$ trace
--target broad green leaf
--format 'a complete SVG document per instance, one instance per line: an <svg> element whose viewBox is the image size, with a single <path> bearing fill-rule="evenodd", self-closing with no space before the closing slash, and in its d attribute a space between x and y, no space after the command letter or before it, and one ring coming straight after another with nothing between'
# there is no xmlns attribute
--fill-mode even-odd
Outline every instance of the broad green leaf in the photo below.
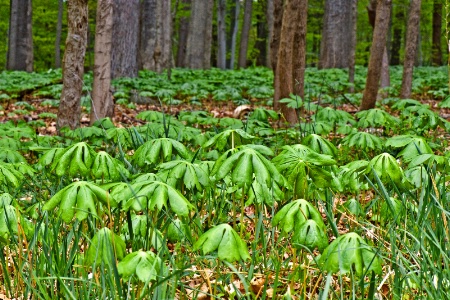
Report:
<svg viewBox="0 0 450 300"><path fill-rule="evenodd" d="M322 226L318 224L315 220L308 219L295 231L293 235L292 240L294 246L300 245L306 247L312 251L316 246L321 253L328 245L328 237L325 231Z"/></svg>
<svg viewBox="0 0 450 300"><path fill-rule="evenodd" d="M89 244L89 247L86 252L84 264L87 266L92 266L95 262L96 266L100 266L102 262L107 265L111 266L116 264L116 260L121 260L126 253L126 247L125 242L121 239L122 238L111 231L111 230L105 227L97 231L92 239Z"/></svg>
<svg viewBox="0 0 450 300"><path fill-rule="evenodd" d="M185 159L190 159L190 154L188 150L184 145L177 141L169 138L160 138L149 141L145 143L137 149L133 156L133 160L139 167L143 167L147 165L154 166L158 165L160 163L170 161L172 160L172 155L177 155Z"/></svg>
<svg viewBox="0 0 450 300"><path fill-rule="evenodd" d="M354 124L356 123L352 115L345 111L339 110L334 109L330 107L326 107L322 109L315 115L314 116L314 120L317 121L325 122L329 123L333 126L337 124L345 124L347 123Z"/></svg>
<svg viewBox="0 0 450 300"><path fill-rule="evenodd" d="M107 153L103 151L99 151L94 160L93 164L91 168L93 177L96 179L99 179L107 181L116 181L122 179L122 176L127 177L129 173L120 161L112 157Z"/></svg>
<svg viewBox="0 0 450 300"><path fill-rule="evenodd" d="M14 165L0 162L0 188L2 187L6 189L11 188L9 187L15 188L19 187L20 184L23 178L23 175L14 168Z"/></svg>
<svg viewBox="0 0 450 300"><path fill-rule="evenodd" d="M382 153L382 154L375 156L370 162L366 169L365 173L368 174L369 178L373 178L372 170L376 172L378 176L383 183L388 183L392 180L396 185L401 186L403 177L403 172L396 160L393 156L387 153Z"/></svg>
<svg viewBox="0 0 450 300"><path fill-rule="evenodd" d="M359 120L357 126L362 128L375 127L381 127L394 128L398 126L400 122L399 122L398 118L395 117L383 110L375 108L367 110L361 111L355 114Z"/></svg>
<svg viewBox="0 0 450 300"><path fill-rule="evenodd" d="M2 161L6 163L15 163L26 162L25 158L17 151L15 150L2 147L0 147L0 161Z"/></svg>
<svg viewBox="0 0 450 300"><path fill-rule="evenodd" d="M355 147L364 150L378 150L382 149L383 145L383 141L378 137L372 134L365 132L355 132L345 137L342 141L342 145L345 145L349 147Z"/></svg>
<svg viewBox="0 0 450 300"><path fill-rule="evenodd" d="M94 150L92 150L90 146L84 142L80 142L66 148L64 150L62 154L56 153L51 157L54 159L51 167L51 171L55 171L56 175L59 176L68 175L72 177L79 175L86 177L90 175L92 165L96 154Z"/></svg>
<svg viewBox="0 0 450 300"><path fill-rule="evenodd" d="M272 221L273 226L280 226L283 232L287 233L293 230L298 231L305 222L310 219L315 221L320 228L325 231L326 227L319 212L312 204L307 201L303 199L297 199L287 204L277 212Z"/></svg>
<svg viewBox="0 0 450 300"><path fill-rule="evenodd" d="M304 138L302 142L302 144L306 145L307 146L314 151L320 154L329 155L336 158L338 151L336 147L336 146L326 139L316 134L310 134L310 135Z"/></svg>
<svg viewBox="0 0 450 300"><path fill-rule="evenodd" d="M206 254L217 250L218 254L218 258L224 260L231 262L244 260L251 259L247 249L246 245L239 236L233 229L230 225L226 224L222 224L214 227L209 230L202 235L197 241L194 245L194 250L202 249L203 253Z"/></svg>
<svg viewBox="0 0 450 300"><path fill-rule="evenodd" d="M122 276L125 281L129 280L131 276L136 275L141 282L148 282L157 280L158 277L161 276L161 267L163 264L160 258L156 256L152 251L146 251L138 250L138 251L130 253L120 262L119 262L117 267L118 273Z"/></svg>
<svg viewBox="0 0 450 300"><path fill-rule="evenodd" d="M159 171L157 175L174 187L178 184L182 183L189 190L193 190L194 188L201 191L205 188L210 186L209 174L202 168L197 164L182 160L174 160L169 162L161 164L158 167Z"/></svg>
<svg viewBox="0 0 450 300"><path fill-rule="evenodd" d="M358 234L351 232L339 237L330 244L324 251L319 260L319 265L326 271L334 273L340 272L341 275L348 274L352 269L356 274L357 276L361 276L371 271L373 271L379 275L382 271L380 260L373 250L364 241Z"/></svg>
<svg viewBox="0 0 450 300"><path fill-rule="evenodd" d="M240 146L249 142L255 139L255 137L250 135L242 129L229 129L217 134L204 144L203 143L203 148L207 149L208 148L214 146L218 150L222 150L228 145L229 148L234 148Z"/></svg>

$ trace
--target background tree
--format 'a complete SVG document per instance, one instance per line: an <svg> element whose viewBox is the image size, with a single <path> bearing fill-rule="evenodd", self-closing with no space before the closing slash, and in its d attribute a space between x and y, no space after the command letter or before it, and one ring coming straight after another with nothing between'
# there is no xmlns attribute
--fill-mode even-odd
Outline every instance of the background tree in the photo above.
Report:
<svg viewBox="0 0 450 300"><path fill-rule="evenodd" d="M172 34L171 7L169 1L153 0L144 0L141 4L140 38L139 43L139 69L151 70L153 71L160 72L171 67L172 55Z"/></svg>
<svg viewBox="0 0 450 300"><path fill-rule="evenodd" d="M58 0L58 7L57 24L56 28L55 49L55 68L60 68L61 66L61 51L60 47L61 43L62 27L63 16L64 4L64 0Z"/></svg>
<svg viewBox="0 0 450 300"><path fill-rule="evenodd" d="M138 46L139 22L139 0L113 0L113 36L112 49L111 74L112 78L125 77L137 77L138 73L138 60L137 56Z"/></svg>
<svg viewBox="0 0 450 300"><path fill-rule="evenodd" d="M349 79L350 87L349 91L353 93L354 91L354 82L355 72L356 58L355 60L357 41L357 8L358 0L351 0L351 22L352 26L351 35L351 41L349 57Z"/></svg>
<svg viewBox="0 0 450 300"><path fill-rule="evenodd" d="M217 7L217 42L218 46L217 55L217 67L222 69L226 69L226 55L227 57L226 48L226 0L218 0Z"/></svg>
<svg viewBox="0 0 450 300"><path fill-rule="evenodd" d="M33 71L33 50L32 27L32 0L10 0L10 12L9 35L8 43L7 62L6 68L9 70L20 70L29 72Z"/></svg>
<svg viewBox="0 0 450 300"><path fill-rule="evenodd" d="M95 52L94 71L93 69L94 76L93 81L91 117L91 124L97 120L106 117L112 118L114 115L114 104L111 91L111 52L113 17L113 0L99 0L97 4L96 32L95 37Z"/></svg>
<svg viewBox="0 0 450 300"><path fill-rule="evenodd" d="M65 126L67 126L73 129L79 126L79 122L81 111L80 103L82 93L84 69L84 63L87 40L88 24L88 0L70 0L67 5L68 21L68 35L66 41L63 62L63 86L58 113L57 126L59 129Z"/></svg>
<svg viewBox="0 0 450 300"><path fill-rule="evenodd" d="M186 57L186 53L187 41L189 29L189 19L191 0L181 0L181 16L179 20L178 35L178 43L176 59L176 67L185 67Z"/></svg>
<svg viewBox="0 0 450 300"><path fill-rule="evenodd" d="M420 12L421 8L421 0L411 0L410 5L407 28L406 44L405 49L405 56L404 60L403 69L402 83L400 97L406 99L411 97L412 82L413 76L413 71L417 50L417 45L419 33Z"/></svg>
<svg viewBox="0 0 450 300"><path fill-rule="evenodd" d="M436 66L441 66L443 62L442 61L442 48L441 44L442 22L442 0L434 0L433 4L432 25L432 64Z"/></svg>
<svg viewBox="0 0 450 300"><path fill-rule="evenodd" d="M187 49L185 66L189 68L200 69L206 69L210 68L211 64L212 25L213 6L214 4L213 0L192 0L191 13L191 17L189 23L189 30L187 42Z"/></svg>
<svg viewBox="0 0 450 300"><path fill-rule="evenodd" d="M360 109L363 110L374 108L376 102L381 74L383 55L386 48L386 43L392 4L392 0L378 0L376 12L375 24L374 28L372 46L371 45L370 57L366 82L366 84Z"/></svg>
<svg viewBox="0 0 450 300"><path fill-rule="evenodd" d="M350 61L350 56L352 44L352 33L353 29L352 16L352 1L346 0L326 0L325 3L324 18L324 22L320 52L319 68L345 68L349 67Z"/></svg>
<svg viewBox="0 0 450 300"><path fill-rule="evenodd" d="M253 0L245 0L244 15L241 33L239 53L239 59L238 64L239 68L245 68L247 64L247 56L249 40L250 30L251 25L252 21L251 22L252 16L252 12Z"/></svg>
<svg viewBox="0 0 450 300"><path fill-rule="evenodd" d="M240 2L239 0L235 0L233 8L233 13L231 13L231 33L229 42L230 54L229 69L234 69L236 50L236 46L238 34L239 24Z"/></svg>

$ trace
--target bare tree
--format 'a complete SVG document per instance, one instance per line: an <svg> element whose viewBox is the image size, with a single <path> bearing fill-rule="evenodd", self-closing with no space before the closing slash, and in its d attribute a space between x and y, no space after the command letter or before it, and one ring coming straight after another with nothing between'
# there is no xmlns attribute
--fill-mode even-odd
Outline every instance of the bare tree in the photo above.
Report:
<svg viewBox="0 0 450 300"><path fill-rule="evenodd" d="M349 53L351 52L352 38L352 32L353 28L352 21L352 1L346 0L326 0L325 2L324 23L320 53L319 68L347 68L349 65Z"/></svg>
<svg viewBox="0 0 450 300"><path fill-rule="evenodd" d="M92 97L91 119L90 120L92 125L97 120L106 117L112 118L114 114L114 104L111 91L111 49L112 37L113 15L113 0L98 0L97 7L95 43L94 51L95 55L94 62L94 73Z"/></svg>
<svg viewBox="0 0 450 300"><path fill-rule="evenodd" d="M270 68L271 66L271 53L270 40L272 36L274 24L274 0L266 0L267 2L266 13L267 25L267 29L269 40L266 46L267 50L267 55L265 65Z"/></svg>
<svg viewBox="0 0 450 300"><path fill-rule="evenodd" d="M416 55L417 49L417 45L419 33L420 12L421 6L421 0L411 0L410 5L408 20L404 63L403 70L402 83L400 97L404 99L410 98L411 94L412 86L413 71Z"/></svg>
<svg viewBox="0 0 450 300"><path fill-rule="evenodd" d="M354 85L355 69L356 61L355 57L356 55L357 33L357 8L358 0L351 0L351 23L352 21L351 40L350 50L349 61L349 82L351 85L349 91L353 93L354 91Z"/></svg>
<svg viewBox="0 0 450 300"><path fill-rule="evenodd" d="M111 69L111 74L112 78L125 77L136 77L138 74L138 47L139 25L139 0L113 0L113 33Z"/></svg>
<svg viewBox="0 0 450 300"><path fill-rule="evenodd" d="M61 66L61 51L60 47L61 43L62 27L62 21L64 6L64 0L58 0L58 8L57 25L56 29L55 48L55 68L60 68Z"/></svg>
<svg viewBox="0 0 450 300"><path fill-rule="evenodd" d="M141 2L141 12L139 50L139 65L141 69L150 70L157 72L162 72L162 71L170 68L172 56L172 23L170 1L156 0L145 0Z"/></svg>
<svg viewBox="0 0 450 300"><path fill-rule="evenodd" d="M79 121L81 112L81 108L80 104L83 84L84 64L87 40L88 24L88 0L72 0L68 2L68 33L65 46L65 51L63 61L63 86L58 113L57 125L58 129L67 126L73 129L79 126Z"/></svg>
<svg viewBox="0 0 450 300"><path fill-rule="evenodd" d="M217 32L218 40L217 63L217 67L221 69L226 69L226 0L218 0L217 9Z"/></svg>
<svg viewBox="0 0 450 300"><path fill-rule="evenodd" d="M280 41L282 25L284 9L283 10L284 0L273 0L273 25L271 34L270 49L270 55L271 65L274 72L274 76L276 76L277 59L279 46L280 46Z"/></svg>
<svg viewBox="0 0 450 300"><path fill-rule="evenodd" d="M230 52L231 52L230 56L229 69L234 69L235 60L236 48L236 44L238 32L239 24L240 0L235 0L234 11L234 15L232 18L232 31L230 45Z"/></svg>
<svg viewBox="0 0 450 300"><path fill-rule="evenodd" d="M360 109L363 110L374 108L376 103L381 72L383 56L386 48L386 42L389 25L391 8L392 6L392 0L378 0L376 14L375 24L369 62L366 84Z"/></svg>
<svg viewBox="0 0 450 300"><path fill-rule="evenodd" d="M437 66L441 66L443 64L442 59L441 35L442 31L442 8L443 6L441 0L434 0L433 8L432 25L432 61L433 65Z"/></svg>
<svg viewBox="0 0 450 300"><path fill-rule="evenodd" d="M253 0L245 0L244 14L244 18L242 28L240 42L239 57L238 66L241 68L245 68L247 63L247 55L249 40L252 16L252 8Z"/></svg>
<svg viewBox="0 0 450 300"><path fill-rule="evenodd" d="M178 36L178 43L176 59L176 66L181 67L185 67L186 55L187 42L189 27L189 17L184 15L184 14L189 12L190 8L191 0L181 0L183 15L179 21Z"/></svg>
<svg viewBox="0 0 450 300"><path fill-rule="evenodd" d="M10 0L10 13L9 36L8 41L7 64L6 68L9 70L20 70L29 72L33 71L33 51L32 28L32 0Z"/></svg>

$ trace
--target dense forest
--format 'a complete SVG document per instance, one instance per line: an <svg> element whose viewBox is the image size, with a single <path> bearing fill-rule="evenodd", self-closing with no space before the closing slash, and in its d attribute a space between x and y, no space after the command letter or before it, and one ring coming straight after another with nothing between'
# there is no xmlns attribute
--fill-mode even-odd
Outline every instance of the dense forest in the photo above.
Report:
<svg viewBox="0 0 450 300"><path fill-rule="evenodd" d="M400 299L450 299L450 104L448 67L449 3L441 0L0 0L0 181L0 299Z"/></svg>

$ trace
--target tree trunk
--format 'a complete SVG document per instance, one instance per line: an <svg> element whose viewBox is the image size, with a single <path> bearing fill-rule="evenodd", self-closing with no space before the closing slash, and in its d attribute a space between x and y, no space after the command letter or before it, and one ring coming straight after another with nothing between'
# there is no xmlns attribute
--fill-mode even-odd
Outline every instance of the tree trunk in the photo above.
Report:
<svg viewBox="0 0 450 300"><path fill-rule="evenodd" d="M352 34L353 25L352 24L352 5L350 0L326 0L325 4L324 23L323 29L319 64L319 68L349 68L349 59L351 50Z"/></svg>
<svg viewBox="0 0 450 300"><path fill-rule="evenodd" d="M390 13L392 4L392 0L378 0L375 21L375 26L373 34L373 38L370 55L366 84L360 109L365 110L370 109L375 107L377 97L382 65L383 55L386 48L386 43L389 25Z"/></svg>
<svg viewBox="0 0 450 300"><path fill-rule="evenodd" d="M138 73L138 47L139 25L139 0L113 0L113 40L111 52L112 53L111 70L111 74L112 78L127 77L137 77Z"/></svg>
<svg viewBox="0 0 450 300"><path fill-rule="evenodd" d="M284 0L273 0L273 13L274 11L273 25L270 44L270 54L271 66L275 74L276 72L277 64L278 50L280 45L280 41L282 25L284 9L283 10Z"/></svg>
<svg viewBox="0 0 450 300"><path fill-rule="evenodd" d="M192 5L190 22L187 44L186 63L186 67L197 69L206 69L210 68L211 64L210 60L211 58L212 30L212 18L213 0L192 0Z"/></svg>
<svg viewBox="0 0 450 300"><path fill-rule="evenodd" d="M113 15L113 9L112 0L99 0L97 6L96 27L94 56L94 71L92 98L93 101L91 111L91 125L97 120L107 117L113 118L114 114L114 104L111 91L111 49L112 37Z"/></svg>
<svg viewBox="0 0 450 300"><path fill-rule="evenodd" d="M296 124L298 120L297 114L295 109L287 107L287 105L278 101L283 98L288 98L290 94L295 92L295 81L303 81L303 78L295 78L304 72L304 65L302 57L297 56L300 55L304 57L307 49L299 49L307 44L301 40L305 39L306 33L306 20L302 18L307 14L307 0L286 0L283 13L277 63L275 75L274 109L281 111L282 117L290 124ZM295 60L299 60L300 62L294 66ZM295 42L299 43L298 46Z"/></svg>
<svg viewBox="0 0 450 300"><path fill-rule="evenodd" d="M68 33L65 46L65 51L63 61L63 88L61 94L61 98L58 112L57 127L60 129L65 126L69 126L71 129L78 128L81 111L80 102L82 93L84 69L84 63L87 40L88 16L88 0L72 0L68 2Z"/></svg>
<svg viewBox="0 0 450 300"><path fill-rule="evenodd" d="M257 35L255 44L254 48L258 50L258 55L256 59L256 65L261 66L266 66L267 60L267 40L268 34L266 14L264 10L267 0L260 0L257 4L259 9L256 12L256 20L257 18L256 31Z"/></svg>
<svg viewBox="0 0 450 300"><path fill-rule="evenodd" d="M266 47L267 51L266 56L265 66L269 68L271 68L271 50L270 43L273 32L274 22L274 0L266 0L267 4L266 10L267 30L268 42L267 40Z"/></svg>
<svg viewBox="0 0 450 300"><path fill-rule="evenodd" d="M60 68L61 66L61 51L60 47L61 43L62 27L62 22L64 6L64 0L58 0L58 8L57 25L56 29L55 48L55 68Z"/></svg>
<svg viewBox="0 0 450 300"><path fill-rule="evenodd" d="M294 94L299 96L304 100L304 81L306 66L306 42L307 26L308 4L308 0L304 0L298 2L297 15L296 20L297 26L294 33L294 39L292 47L293 47L292 67Z"/></svg>
<svg viewBox="0 0 450 300"><path fill-rule="evenodd" d="M227 44L226 37L226 0L218 0L217 11L217 32L218 40L217 63L217 67L221 69L226 69L226 42Z"/></svg>
<svg viewBox="0 0 450 300"><path fill-rule="evenodd" d="M10 0L10 13L9 36L8 42L7 63L6 69L10 70L18 70L32 72L33 70L33 50L32 27L32 0Z"/></svg>
<svg viewBox="0 0 450 300"><path fill-rule="evenodd" d="M393 32L390 55L391 53L390 64L393 65L400 65L400 52L402 43L405 15L403 6L396 6L395 9L396 11L394 15L396 21L393 26Z"/></svg>
<svg viewBox="0 0 450 300"><path fill-rule="evenodd" d="M239 25L239 18L240 4L239 0L236 0L235 3L234 17L232 19L232 28L231 43L230 48L231 48L230 52L231 52L229 65L229 69L234 69L236 51L236 47L237 37Z"/></svg>
<svg viewBox="0 0 450 300"><path fill-rule="evenodd" d="M442 27L442 4L441 0L434 0L433 12L432 21L432 64L436 66L440 66L443 64L442 57L441 37Z"/></svg>
<svg viewBox="0 0 450 300"><path fill-rule="evenodd" d="M172 45L171 41L172 29L172 23L170 1L152 0L144 0L141 4L140 38L139 41L139 65L140 69L155 71L159 73L170 68L172 56Z"/></svg>
<svg viewBox="0 0 450 300"><path fill-rule="evenodd" d="M242 28L240 41L239 58L238 64L239 68L245 68L247 64L247 54L249 41L249 37L251 25L252 13L252 6L253 0L245 0L244 14L244 18Z"/></svg>
<svg viewBox="0 0 450 300"><path fill-rule="evenodd" d="M181 17L179 22L178 37L178 44L177 53L176 66L179 67L185 67L187 42L189 27L189 17L182 16L184 17ZM188 13L190 9L191 0L182 0L182 9L184 13Z"/></svg>
<svg viewBox="0 0 450 300"><path fill-rule="evenodd" d="M355 90L354 88L355 66L356 62L355 60L357 40L357 8L358 0L351 0L351 19L352 25L351 36L351 40L349 60L349 83L351 84L349 90L353 94Z"/></svg>
<svg viewBox="0 0 450 300"><path fill-rule="evenodd" d="M405 54L403 70L402 83L400 98L404 99L408 99L411 95L412 85L413 72L414 64L416 56L417 45L419 33L420 12L421 6L421 0L411 0L410 5L407 28L407 32L405 50Z"/></svg>

